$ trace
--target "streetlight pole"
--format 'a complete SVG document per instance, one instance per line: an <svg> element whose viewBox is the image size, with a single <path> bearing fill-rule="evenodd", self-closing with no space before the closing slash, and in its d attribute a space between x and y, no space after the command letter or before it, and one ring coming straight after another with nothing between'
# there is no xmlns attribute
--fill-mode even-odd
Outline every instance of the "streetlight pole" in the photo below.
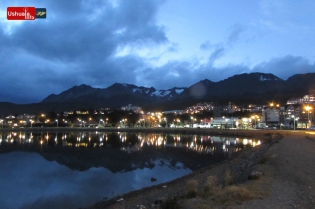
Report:
<svg viewBox="0 0 315 209"><path fill-rule="evenodd" d="M306 106L305 109L306 110L308 111L308 117L307 126L309 124L310 120L309 121L309 116L310 110L313 108L310 106ZM310 127L310 126L309 125L309 127ZM306 128L307 128L307 127L306 126Z"/></svg>
<svg viewBox="0 0 315 209"><path fill-rule="evenodd" d="M295 129L295 116L292 116L294 120L294 131Z"/></svg>
<svg viewBox="0 0 315 209"><path fill-rule="evenodd" d="M54 120L57 122L57 129L58 127L58 120Z"/></svg>
<svg viewBox="0 0 315 209"><path fill-rule="evenodd" d="M194 119L195 118L191 117L192 123L192 129L194 124Z"/></svg>
<svg viewBox="0 0 315 209"><path fill-rule="evenodd" d="M307 124L309 124L309 109L308 112L308 119ZM306 128L307 128L307 127L306 126Z"/></svg>
<svg viewBox="0 0 315 209"><path fill-rule="evenodd" d="M166 128L168 128L167 124L167 120L165 116L164 120L166 121Z"/></svg>

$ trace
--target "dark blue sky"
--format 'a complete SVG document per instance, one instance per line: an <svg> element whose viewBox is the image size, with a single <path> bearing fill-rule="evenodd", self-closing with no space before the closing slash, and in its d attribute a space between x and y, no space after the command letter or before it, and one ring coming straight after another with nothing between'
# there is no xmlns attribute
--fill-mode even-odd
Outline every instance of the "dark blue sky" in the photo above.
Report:
<svg viewBox="0 0 315 209"><path fill-rule="evenodd" d="M174 87L187 87L203 79L218 81L239 73L261 72L272 73L283 79L298 73L315 72L315 12L315 2L306 0L299 1L269 0L248 1L208 0L185 1L179 0L114 0L92 1L85 0L77 1L47 0L39 1L5 0L0 2L0 100L18 103L39 102L51 93L57 94L75 85L86 84L94 87L105 88L116 82L166 89ZM9 21L6 17L7 6L31 6L47 9L47 18L33 21Z"/></svg>

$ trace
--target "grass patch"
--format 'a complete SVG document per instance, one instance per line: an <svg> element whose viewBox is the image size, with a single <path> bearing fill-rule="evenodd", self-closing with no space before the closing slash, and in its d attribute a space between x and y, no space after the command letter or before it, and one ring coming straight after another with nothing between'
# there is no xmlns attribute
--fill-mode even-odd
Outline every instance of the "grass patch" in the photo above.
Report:
<svg viewBox="0 0 315 209"><path fill-rule="evenodd" d="M226 170L225 172L225 176L224 181L225 186L231 185L233 182L233 178L230 170Z"/></svg>
<svg viewBox="0 0 315 209"><path fill-rule="evenodd" d="M239 204L246 201L264 196L263 193L258 190L261 186L261 185L265 184L264 180L258 180L253 183L247 183L239 185L233 184L233 177L230 170L227 170L225 173L224 179L222 184L219 183L217 176L208 176L204 186L199 192L198 189L198 182L195 180L191 180L187 182L187 193L182 199L188 201L188 199L199 197L199 198L196 204L196 208L203 208L202 205L206 204L214 206L215 205L228 205Z"/></svg>
<svg viewBox="0 0 315 209"><path fill-rule="evenodd" d="M269 195L272 187L272 177L274 172L268 163L276 156L272 155L265 155L255 169L259 170L266 174L259 177L261 178L254 181L247 181L243 183L239 184L235 183L236 178L233 174L230 169L226 169L220 176L212 175L214 176L207 176L206 179L199 180L199 182L195 180L191 180L187 182L187 189L184 195L180 197L181 201L179 203L184 209L187 204L191 208L201 209L208 208L215 208L221 206L232 206L236 204L241 204L244 202L255 199L260 199L265 197ZM203 182L202 184L199 183Z"/></svg>
<svg viewBox="0 0 315 209"><path fill-rule="evenodd" d="M216 196L218 201L222 203L229 204L236 203L240 203L244 201L252 199L257 197L253 192L243 186L236 185L232 185L222 189Z"/></svg>
<svg viewBox="0 0 315 209"><path fill-rule="evenodd" d="M186 197L189 198L195 198L197 196L198 186L198 181L196 180L191 180L187 182L187 192L188 190Z"/></svg>
<svg viewBox="0 0 315 209"><path fill-rule="evenodd" d="M206 196L210 196L218 192L220 188L219 189L218 178L215 176L208 176L206 182L205 187L204 185L203 195Z"/></svg>

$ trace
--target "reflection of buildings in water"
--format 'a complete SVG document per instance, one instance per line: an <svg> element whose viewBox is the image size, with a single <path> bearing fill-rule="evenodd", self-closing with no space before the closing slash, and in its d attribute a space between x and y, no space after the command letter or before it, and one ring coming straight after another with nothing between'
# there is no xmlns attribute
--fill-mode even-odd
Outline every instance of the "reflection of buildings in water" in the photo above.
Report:
<svg viewBox="0 0 315 209"><path fill-rule="evenodd" d="M85 147L93 147L112 146L114 145L124 151L129 152L137 152L147 146L160 147L164 147L185 148L199 153L203 153L207 154L217 152L232 153L237 152L248 146L256 146L261 144L260 140L244 138L238 138L218 136L196 135L167 134L159 133L136 133L119 132L115 133L99 132L74 132L62 133L54 132L56 133L17 132L10 132L6 133L1 133L0 146L4 143L14 143L23 144L25 143L44 146L54 146L58 145L62 146Z"/></svg>

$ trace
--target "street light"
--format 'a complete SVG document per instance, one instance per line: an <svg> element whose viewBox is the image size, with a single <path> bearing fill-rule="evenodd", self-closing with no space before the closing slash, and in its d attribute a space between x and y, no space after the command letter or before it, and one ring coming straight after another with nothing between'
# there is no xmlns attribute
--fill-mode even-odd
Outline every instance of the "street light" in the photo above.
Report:
<svg viewBox="0 0 315 209"><path fill-rule="evenodd" d="M258 121L256 121L259 116L255 115L251 116L251 117L254 121L254 128L256 128L257 122Z"/></svg>
<svg viewBox="0 0 315 209"><path fill-rule="evenodd" d="M58 127L58 120L57 119L55 120L57 123L57 129Z"/></svg>
<svg viewBox="0 0 315 209"><path fill-rule="evenodd" d="M193 129L194 121L194 117L191 117L192 121L192 127Z"/></svg>
<svg viewBox="0 0 315 209"><path fill-rule="evenodd" d="M126 123L127 119L123 119L122 121L123 121L124 128L126 128Z"/></svg>
<svg viewBox="0 0 315 209"><path fill-rule="evenodd" d="M254 129L256 125L255 116L251 116L251 119L255 120L254 121Z"/></svg>
<svg viewBox="0 0 315 209"><path fill-rule="evenodd" d="M164 120L166 121L166 128L168 128L167 123L167 118L165 116Z"/></svg>
<svg viewBox="0 0 315 209"><path fill-rule="evenodd" d="M145 127L145 119L144 118L142 119L144 122L144 129Z"/></svg>
<svg viewBox="0 0 315 209"><path fill-rule="evenodd" d="M103 123L103 119L100 119L99 122L99 127L100 125L101 120Z"/></svg>
<svg viewBox="0 0 315 209"><path fill-rule="evenodd" d="M31 129L32 127L33 120L30 120L31 124Z"/></svg>
<svg viewBox="0 0 315 209"><path fill-rule="evenodd" d="M309 117L310 110L313 108L310 106L305 106L305 110L308 111L308 120L307 124L309 124L309 120L310 122ZM310 127L310 126L309 125L309 127ZM306 126L306 128L307 128L307 127Z"/></svg>
<svg viewBox="0 0 315 209"><path fill-rule="evenodd" d="M2 127L3 129L3 124L4 120L2 119L1 118Z"/></svg>

